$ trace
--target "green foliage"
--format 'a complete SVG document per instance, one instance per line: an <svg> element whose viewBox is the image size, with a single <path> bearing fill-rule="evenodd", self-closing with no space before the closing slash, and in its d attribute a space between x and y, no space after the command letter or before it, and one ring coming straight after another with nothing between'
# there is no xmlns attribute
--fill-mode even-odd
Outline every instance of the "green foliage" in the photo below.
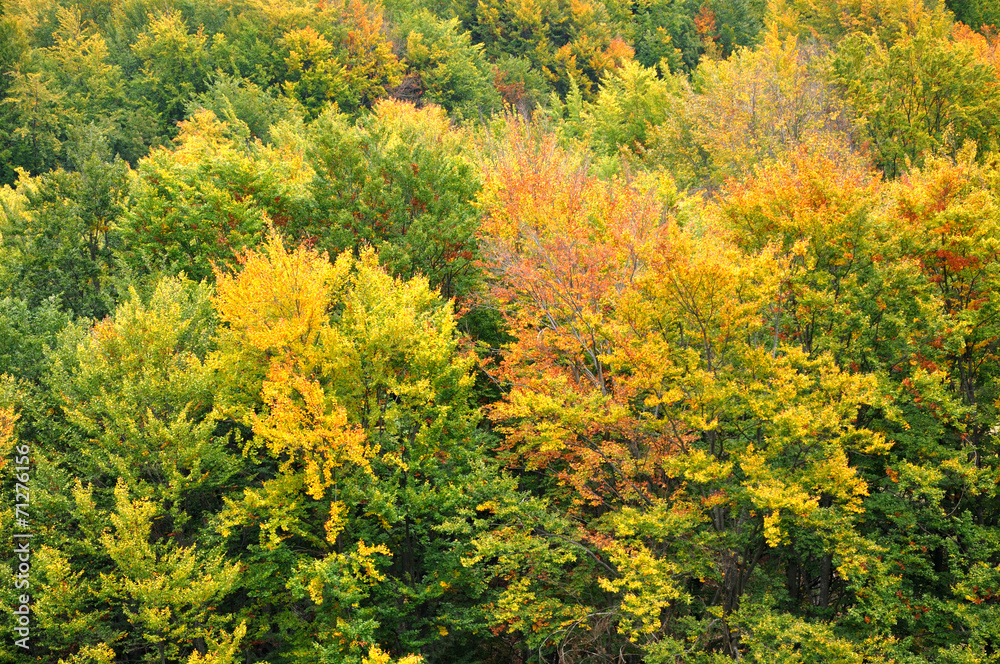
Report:
<svg viewBox="0 0 1000 664"><path fill-rule="evenodd" d="M527 2L523 0L482 0L475 7L475 24L468 26L475 38L484 45L486 54L494 59L507 55L527 58L561 94L567 93L570 79L576 79L587 97L593 92L603 75L633 56L633 49L616 35L617 30L611 23L607 8L598 0L583 2L569 2L565 0L544 0L540 2Z"/></svg>
<svg viewBox="0 0 1000 664"><path fill-rule="evenodd" d="M152 110L157 114L162 131L170 132L174 124L183 118L186 99L205 90L210 69L210 55L207 46L207 38L200 29L192 31L178 12L167 12L151 18L148 28L135 39L132 50L139 62L140 72L133 81L132 89L135 94L141 96Z"/></svg>
<svg viewBox="0 0 1000 664"><path fill-rule="evenodd" d="M20 22L4 13L0 15L0 121L0 131L0 186L10 184L16 179L16 174L12 166L11 134L10 129L14 124L12 117L16 112L12 104L6 101L10 98L10 87L15 81L28 48L28 40Z"/></svg>
<svg viewBox="0 0 1000 664"><path fill-rule="evenodd" d="M128 212L122 222L122 236L125 244L124 257L136 268L148 272L185 273L196 280L211 277L213 266L233 262L238 252L261 241L269 223L284 226L304 198L300 156L287 151L234 140L225 125L210 111L200 111L182 125L176 149L156 149L139 164L131 194Z"/></svg>
<svg viewBox="0 0 1000 664"><path fill-rule="evenodd" d="M423 99L441 105L458 119L490 114L499 107L500 99L490 80L490 69L482 53L482 46L472 44L470 33L460 31L458 19L443 21L424 9L402 24L401 33L405 35L406 58L416 79L412 82Z"/></svg>
<svg viewBox="0 0 1000 664"><path fill-rule="evenodd" d="M637 63L630 62L605 77L593 102L583 101L578 89L573 85L564 105L555 98L550 105L556 113L567 116L563 130L567 135L583 137L596 153L607 156L615 156L621 153L640 156L647 152L654 142L655 130L673 119L676 107L682 103L682 93L687 90L683 81L668 74L661 78L654 69L648 69Z"/></svg>
<svg viewBox="0 0 1000 664"><path fill-rule="evenodd" d="M945 5L954 13L956 20L978 30L990 26L1000 26L1000 9L991 3L980 0L947 0Z"/></svg>
<svg viewBox="0 0 1000 664"><path fill-rule="evenodd" d="M333 251L369 243L379 250L380 258L392 273L407 278L423 273L445 297L466 294L477 280L476 214L472 204L479 183L468 150L464 149L465 134L451 128L442 110L432 107L419 109L402 102L382 102L368 115L352 127L344 116L327 113L309 128L312 136L309 160L316 174L312 185L316 214L306 227L293 227L295 236L315 239L318 247Z"/></svg>
<svg viewBox="0 0 1000 664"><path fill-rule="evenodd" d="M358 261L343 253L333 266L317 253L302 248L288 253L273 236L265 254L247 254L239 276L220 276L216 305L224 322L218 366L243 366L258 377L232 392L234 412L242 412L256 436L246 450L279 462L276 474L248 487L222 514L224 537L252 537L247 556L267 592L255 600L272 614L273 627L257 617L251 630L283 634L282 657L300 660L312 651L317 661L360 661L364 643L380 642L403 652L421 649L461 662L462 652L475 642L468 631L482 626L461 613L484 590L459 562L469 543L451 542L434 534L492 489L492 477L478 457L477 413L469 404L471 358L458 352L453 314L422 278L401 282L380 268L369 250ZM295 629L290 606L319 628L310 637ZM271 579L286 579L287 587L275 586Z"/></svg>
<svg viewBox="0 0 1000 664"><path fill-rule="evenodd" d="M140 163L122 230L127 260L143 272L185 272L194 279L211 276L213 265L232 264L241 250L259 242L269 225L331 252L373 244L392 273L408 278L423 273L446 296L467 294L476 280L475 214L471 202L478 185L461 133L451 128L443 111L434 107L419 110L403 102L381 102L371 114L352 125L345 116L329 111L304 130L286 122L270 130L277 146L249 143L211 113L200 112L183 124L176 150L158 149Z"/></svg>
<svg viewBox="0 0 1000 664"><path fill-rule="evenodd" d="M768 4L768 12L772 28L778 30L783 37L794 36L805 39L811 38L827 45L833 45L848 37L859 34L871 35L884 43L889 43L908 33L913 34L919 27L934 24L939 28L950 23L943 2L923 3L914 3L907 0L887 0L877 3L869 3L862 0L775 0Z"/></svg>
<svg viewBox="0 0 1000 664"><path fill-rule="evenodd" d="M1000 542L1000 156L1000 48L989 2L897 0L388 0L7 0L0 17L0 481L29 484L31 660L68 663L381 664L508 662L997 663ZM0 539L18 530L15 496L0 505ZM17 647L0 649L0 663L20 661Z"/></svg>
<svg viewBox="0 0 1000 664"><path fill-rule="evenodd" d="M724 55L729 55L741 47L753 46L758 42L765 27L765 18L768 3L761 0L714 0L704 5L711 11L718 37L716 38Z"/></svg>
<svg viewBox="0 0 1000 664"><path fill-rule="evenodd" d="M265 90L248 80L217 73L206 91L194 97L187 107L187 113L192 116L200 110L211 110L218 119L226 124L229 132L249 143L256 139L266 143L271 142L270 128L284 120L290 120L295 117L297 109L287 98L276 98Z"/></svg>
<svg viewBox="0 0 1000 664"><path fill-rule="evenodd" d="M531 63L526 58L508 55L503 55L495 60L493 72L493 83L507 107L516 110L524 117L529 117L534 109L539 106L553 88L538 71L532 68Z"/></svg>
<svg viewBox="0 0 1000 664"><path fill-rule="evenodd" d="M33 307L29 305L23 300L7 296L0 301L0 369L0 375L6 375L33 380L38 380L44 365L44 355L46 348L55 345L57 335L69 322L69 317L61 310L56 302L49 300Z"/></svg>
<svg viewBox="0 0 1000 664"><path fill-rule="evenodd" d="M646 67L669 66L670 71L692 70L697 64L702 48L694 19L700 4L691 0L652 0L647 2L606 3L610 9L616 5L621 5L622 15L614 15L614 23L634 48L636 59Z"/></svg>
<svg viewBox="0 0 1000 664"><path fill-rule="evenodd" d="M216 40L213 51L217 60L225 69L248 79L263 87L280 89L288 96L298 101L311 117L315 117L329 101L335 102L343 111L354 112L381 97L397 85L403 68L382 31L382 6L377 2L367 3L362 0L339 0L329 3L290 2L273 4L253 3L248 11L233 14L226 35Z"/></svg>
<svg viewBox="0 0 1000 664"><path fill-rule="evenodd" d="M54 90L49 78L40 73L16 72L16 77L7 92L8 96L2 102L10 108L13 129L10 134L11 152L15 162L39 174L54 167L62 144L58 110L63 97L61 92Z"/></svg>
<svg viewBox="0 0 1000 664"><path fill-rule="evenodd" d="M1 251L5 268L0 286L5 293L22 298L32 307L53 298L74 315L98 317L106 313L114 294L108 292L109 280L114 270L112 255L115 222L122 212L128 168L120 159L107 162L98 145L79 162L79 170L71 172L60 169L32 178L22 171L16 191L1 200L3 217Z"/></svg>
<svg viewBox="0 0 1000 664"><path fill-rule="evenodd" d="M53 656L68 656L81 645L147 660L186 657L230 622L230 616L214 614L214 607L233 589L239 569L204 540L204 518L219 507L217 493L231 478L236 466L222 439L215 436L216 424L206 418L212 407L212 371L202 362L212 347L215 321L206 288L179 279L161 281L147 303L133 291L112 316L88 330L79 325L62 334L45 381L58 399L49 416L62 423L62 433L44 453L37 451L38 480L51 477L52 483L36 485L35 508L67 521L68 527L46 536L46 547L38 552L36 613L40 628L50 635L42 647Z"/></svg>
<svg viewBox="0 0 1000 664"><path fill-rule="evenodd" d="M54 361L51 383L59 392L66 417L88 436L82 449L77 451L76 477L108 488L110 476L124 483L125 490L170 501L159 507L171 517L177 538L183 541L183 532L203 499L210 499L213 489L226 481L230 460L214 434L214 423L205 420L213 402L211 371L203 363L212 347L214 320L206 287L177 279L160 281L147 305L134 290L113 316L96 325L81 342L73 335L67 335Z"/></svg>
<svg viewBox="0 0 1000 664"><path fill-rule="evenodd" d="M214 619L212 604L216 603L232 589L238 577L238 566L231 562L225 562L219 553L207 556L199 555L194 546L185 547L171 544L149 544L153 518L159 512L157 503L143 499L131 500L125 481L119 480L115 490L115 510L105 516L112 525L113 533L107 529L101 534L100 542L115 565L117 573L114 577L103 577L102 582L108 586L107 596L122 607L125 617L136 630L122 644L127 648L139 642L151 651L155 648L161 662L168 658L177 662L182 652L192 650L181 645L197 639L205 639L217 631L218 620Z"/></svg>
<svg viewBox="0 0 1000 664"><path fill-rule="evenodd" d="M46 67L54 74L56 84L67 96L64 102L67 113L80 114L74 124L86 124L122 120L121 110L115 106L125 106L124 82L120 68L108 63L109 51L106 42L92 24L85 23L79 10L62 10L58 12L59 30L54 34L55 43L45 50Z"/></svg>
<svg viewBox="0 0 1000 664"><path fill-rule="evenodd" d="M999 82L992 66L978 60L971 44L941 36L932 25L922 24L914 34L904 34L888 45L872 37L858 36L846 40L840 47L834 63L835 80L842 85L871 142L875 160L890 178L905 172L910 164L920 164L926 153L955 155L967 140L983 146L994 146L997 140L996 127L1000 114L995 91Z"/></svg>

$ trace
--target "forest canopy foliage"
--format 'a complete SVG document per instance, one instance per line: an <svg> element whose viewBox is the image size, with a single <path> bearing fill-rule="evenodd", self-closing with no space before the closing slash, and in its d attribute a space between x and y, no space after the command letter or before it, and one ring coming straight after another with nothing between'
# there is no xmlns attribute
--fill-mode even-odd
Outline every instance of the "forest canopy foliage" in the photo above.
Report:
<svg viewBox="0 0 1000 664"><path fill-rule="evenodd" d="M0 14L0 533L5 568L0 663L292 664L545 663L1000 664L1000 8L985 0L7 0ZM19 578L11 541L30 532L30 572ZM15 612L26 593L30 637L18 645Z"/></svg>

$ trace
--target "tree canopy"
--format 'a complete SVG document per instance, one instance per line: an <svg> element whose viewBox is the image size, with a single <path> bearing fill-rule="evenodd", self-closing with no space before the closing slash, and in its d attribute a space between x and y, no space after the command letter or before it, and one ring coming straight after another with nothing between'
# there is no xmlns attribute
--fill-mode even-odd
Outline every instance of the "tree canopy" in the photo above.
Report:
<svg viewBox="0 0 1000 664"><path fill-rule="evenodd" d="M719 664L723 662L973 664L1000 663L1000 12L984 0L152 0L10 0L0 8L0 469L0 532L7 569L0 662L199 664Z"/></svg>

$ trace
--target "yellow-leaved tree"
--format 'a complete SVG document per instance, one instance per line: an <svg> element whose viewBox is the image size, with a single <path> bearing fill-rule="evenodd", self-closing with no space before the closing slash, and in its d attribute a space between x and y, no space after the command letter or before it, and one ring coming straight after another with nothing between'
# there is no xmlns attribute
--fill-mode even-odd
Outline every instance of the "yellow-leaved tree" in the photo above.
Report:
<svg viewBox="0 0 1000 664"><path fill-rule="evenodd" d="M230 500L220 519L224 538L247 543L251 592L271 610L251 620L251 634L287 634L300 661L385 661L386 652L448 655L449 649L468 649L474 642L468 617L447 607L472 603L480 582L459 563L469 544L437 535L458 512L471 512L497 485L481 455L476 410L470 406L472 356L460 350L451 303L442 301L423 276L404 281L388 275L371 249L354 258L348 251L331 263L324 254L305 247L288 249L273 235L260 251L245 252L239 272L219 275L215 304L221 320L220 347L214 359L225 386L218 416L236 418L245 428L245 451L258 474L241 495ZM307 636L294 625L304 615L316 628ZM405 639L397 637L403 623L409 631Z"/></svg>
<svg viewBox="0 0 1000 664"><path fill-rule="evenodd" d="M876 400L874 379L841 370L830 353L809 353L784 339L779 317L785 283L792 275L791 261L776 245L743 249L721 229L698 223L683 229L640 181L598 181L549 137L537 140L515 127L488 167L482 200L484 252L495 277L493 295L506 314L512 337L494 374L506 392L490 414L507 437L508 463L530 472L524 480L563 516L521 506L498 506L508 523L480 539L472 564L487 564L508 585L493 613L498 627L521 633L534 648L564 656L581 647L610 656L625 642L648 662L678 662L695 650L741 657L769 595L763 590L784 549L798 547L827 554L822 602L829 603L832 563L841 579L854 576L865 557L853 528L868 488L851 463L851 455L884 452L884 439L856 422L859 408ZM836 639L809 644L816 657L831 656L844 643Z"/></svg>

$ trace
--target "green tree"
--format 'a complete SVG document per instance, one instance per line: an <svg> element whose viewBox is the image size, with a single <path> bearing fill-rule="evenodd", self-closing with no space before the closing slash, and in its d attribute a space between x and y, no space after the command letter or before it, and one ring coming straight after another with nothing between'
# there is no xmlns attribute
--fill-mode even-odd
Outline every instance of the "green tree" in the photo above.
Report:
<svg viewBox="0 0 1000 664"><path fill-rule="evenodd" d="M997 556L996 488L994 482L996 451L991 433L997 419L994 372L998 333L993 318L998 249L997 166L993 157L980 167L971 150L964 150L957 161L932 158L891 189L887 217L903 228L902 251L918 265L941 320L935 334L924 335L892 373L904 376L891 393L903 422L885 425L898 441L883 468L875 468L881 490L872 499L872 537L887 549L886 559L898 580L892 590L900 594L900 611L891 632L900 638L919 633L910 650L939 654L941 659L960 658L963 651L988 661L989 646L997 637L996 624L983 613L984 597L976 588L986 572L981 562ZM906 528L913 537L901 536Z"/></svg>
<svg viewBox="0 0 1000 664"><path fill-rule="evenodd" d="M113 227L122 211L129 168L121 159L107 161L106 147L97 142L93 151L80 160L76 171L58 169L32 178L22 171L15 196L1 200L3 216L3 241L0 245L5 264L2 288L8 294L15 294L34 307L53 297L67 310L78 316L100 317L108 311L114 295L108 286L115 269L112 255Z"/></svg>
<svg viewBox="0 0 1000 664"><path fill-rule="evenodd" d="M271 93L248 80L222 74L217 74L205 92L195 96L186 108L190 117L200 110L211 110L216 117L228 126L228 131L249 143L258 138L265 143L271 142L270 128L283 120L293 119L299 109L286 98L277 98Z"/></svg>
<svg viewBox="0 0 1000 664"><path fill-rule="evenodd" d="M186 103L191 95L203 92L207 86L211 63L211 56L208 46L208 40L201 27L193 33L178 11L169 11L152 17L146 30L139 35L131 48L140 65L140 72L132 81L133 90L158 116L161 134L173 135L175 123L183 118Z"/></svg>
<svg viewBox="0 0 1000 664"><path fill-rule="evenodd" d="M211 277L214 264L234 262L238 252L259 242L263 237L269 223L282 227L301 216L300 207L308 202L305 184L310 172L303 168L302 157L292 149L274 148L235 140L226 124L219 121L211 111L198 111L190 120L181 122L175 149L157 148L139 164L130 196L128 211L122 221L123 256L127 263L144 272L184 273L197 280Z"/></svg>
<svg viewBox="0 0 1000 664"><path fill-rule="evenodd" d="M689 0L651 0L647 2L604 2L611 13L611 20L618 30L634 48L636 60L646 67L652 68L662 66L674 72L684 70L691 71L697 65L702 49L694 19L700 4Z"/></svg>
<svg viewBox="0 0 1000 664"><path fill-rule="evenodd" d="M744 247L756 249L775 242L791 258L791 271L773 319L775 344L796 344L814 356L829 352L843 369L876 379L878 399L858 411L858 422L882 435L891 447L879 456L853 454L852 463L869 488L862 504L865 515L854 527L867 562L849 578L822 582L835 559L816 557L817 548L801 531L780 554L785 567L787 599L793 610L808 598L815 604L816 573L820 573L819 591L848 611L836 621L839 629L850 635L876 634L879 644L867 647L887 658L924 658L981 657L995 627L980 613L981 596L967 593L969 578L981 579L985 570L977 561L994 556L996 523L989 517L996 494L982 479L991 473L992 442L984 434L996 417L991 401L993 339L990 296L980 288L992 282L996 217L992 165L979 167L969 152L957 163L934 158L888 189L863 170L835 169L828 160L799 158L763 169L745 183L732 183L721 207L722 220Z"/></svg>
<svg viewBox="0 0 1000 664"><path fill-rule="evenodd" d="M974 29L979 30L988 26L1000 27L1000 10L996 6L982 0L947 0L945 4L954 14L956 19Z"/></svg>
<svg viewBox="0 0 1000 664"><path fill-rule="evenodd" d="M116 601L135 631L127 636L122 645L126 648L155 650L159 662L177 661L182 652L192 650L181 645L218 634L211 605L217 603L232 589L238 578L238 565L223 560L219 552L212 556L199 555L194 546L178 546L175 541L164 544L149 544L154 516L160 511L160 506L147 499L130 500L127 484L120 479L115 489L115 510L107 516L113 528L101 533L100 542L115 565L117 574L111 578L103 577L102 582L113 587L105 594ZM246 630L242 623L231 638L235 647ZM236 662L230 653L227 661ZM80 500L87 501L84 493Z"/></svg>
<svg viewBox="0 0 1000 664"><path fill-rule="evenodd" d="M55 86L51 78L41 72L15 71L13 82L7 92L8 96L3 100L3 104L9 107L13 120L10 138L13 163L21 165L31 172L41 173L56 166L64 137L59 117L64 96Z"/></svg>
<svg viewBox="0 0 1000 664"><path fill-rule="evenodd" d="M604 74L632 57L633 49L617 35L605 5L599 1L571 3L565 0L545 0L535 3L522 0L484 0L475 5L474 22L469 28L476 40L483 44L486 54L493 59L508 55L527 58L560 94L568 92L570 79L575 79L586 97L591 95Z"/></svg>
<svg viewBox="0 0 1000 664"><path fill-rule="evenodd" d="M216 36L212 47L213 57L225 72L245 78L266 89L279 89L302 105L311 118L317 116L328 103L335 102L341 110L352 113L369 106L398 85L404 68L385 33L382 4L378 1L346 0L324 3L293 1L276 3L251 2L245 10L231 15L223 34Z"/></svg>
<svg viewBox="0 0 1000 664"><path fill-rule="evenodd" d="M101 133L112 154L117 154L134 163L146 150L155 137L143 116L150 112L126 96L128 83L120 66L112 61L112 55L107 42L94 24L85 20L83 10L79 7L72 9L60 9L57 14L59 25L53 36L55 42L41 54L42 66L53 78L54 83L64 96L61 102L61 122L67 142L79 142L81 135L96 132ZM70 165L72 153L76 147L64 150L63 164Z"/></svg>
<svg viewBox="0 0 1000 664"><path fill-rule="evenodd" d="M9 90L15 78L15 73L23 67L22 62L28 50L28 40L20 21L4 12L0 17L0 73L0 118L5 129L0 130L0 186L12 184L17 176L11 164L12 153L11 138L8 127L14 126L10 118L13 111L11 105L3 103L9 96Z"/></svg>
<svg viewBox="0 0 1000 664"><path fill-rule="evenodd" d="M942 153L955 157L966 140L988 147L997 141L996 126L1000 111L997 100L998 79L992 66L979 60L971 44L945 36L939 27L928 21L911 33L905 33L888 45L873 37L858 35L845 40L839 47L833 70L836 82L841 85L872 145L871 150L876 161L888 177L895 177L906 171L908 163L921 164L925 153Z"/></svg>
<svg viewBox="0 0 1000 664"><path fill-rule="evenodd" d="M405 35L406 51L405 59L409 63L417 90L422 99L441 105L456 118L473 118L480 114L488 116L500 106L500 98L491 81L490 68L482 53L483 47L472 42L470 33L460 31L458 18L445 21L437 18L426 9L410 17L402 24L401 34Z"/></svg>
<svg viewBox="0 0 1000 664"><path fill-rule="evenodd" d="M386 101L377 104L373 112L352 126L343 115L327 113L310 127L311 143L308 159L316 174L311 187L316 206L314 215L305 225L290 227L296 237L315 238L318 247L333 251L370 244L378 249L380 258L392 273L407 278L423 273L445 297L467 294L477 279L475 234L478 216L471 202L479 185L469 151L463 146L467 135L452 128L446 115L437 107L418 109L407 103Z"/></svg>
<svg viewBox="0 0 1000 664"><path fill-rule="evenodd" d="M233 639L219 631L235 627L236 641L241 630L228 611L214 611L234 588L238 566L224 559L206 528L207 518L221 507L220 495L239 467L214 422L206 416L212 411L213 373L203 362L212 345L215 319L206 287L176 279L161 281L147 300L134 291L113 315L92 327L79 323L62 332L44 380L49 393L23 398L35 450L35 484L32 502L41 524L46 519L63 524L41 531L33 581L40 652L54 660L85 661L84 652L117 654L120 658L154 662L177 661L198 652L205 656Z"/></svg>
<svg viewBox="0 0 1000 664"><path fill-rule="evenodd" d="M60 309L57 301L47 300L32 308L22 299L7 296L0 300L0 375L7 375L36 381L40 378L45 366L44 358L46 349L55 345L58 333L70 322L67 314Z"/></svg>
<svg viewBox="0 0 1000 664"><path fill-rule="evenodd" d="M687 89L685 82L668 74L661 77L655 69L648 69L635 62L629 62L605 77L593 102L584 102L577 88L572 86L565 105L553 98L550 108L560 115L566 115L566 122L561 129L566 135L583 137L594 152L607 157L630 156L641 158L658 141L658 132L668 121L676 119L676 109L683 103Z"/></svg>

